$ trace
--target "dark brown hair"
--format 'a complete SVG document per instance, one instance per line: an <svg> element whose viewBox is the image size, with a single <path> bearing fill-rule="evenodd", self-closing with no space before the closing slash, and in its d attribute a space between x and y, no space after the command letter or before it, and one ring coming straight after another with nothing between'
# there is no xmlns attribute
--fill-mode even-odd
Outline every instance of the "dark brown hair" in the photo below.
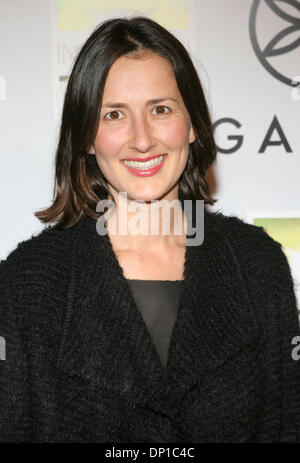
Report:
<svg viewBox="0 0 300 463"><path fill-rule="evenodd" d="M86 150L93 144L97 133L104 88L109 69L118 58L124 55L138 57L149 51L168 59L173 68L178 87L188 112L197 137L194 143L190 144L190 152L186 166L179 180L179 196L184 199L202 199L205 203L212 204L216 201L210 195L209 187L204 177L208 168L216 158L217 149L214 141L213 128L203 90L198 75L187 50L177 38L160 25L146 17L119 18L105 21L98 26L83 45L76 57L68 82L64 100L58 145L56 150L55 167L55 181L52 205L46 209L36 212L35 216L45 223L54 222L56 227L65 228L75 225L83 214L97 219L101 213L96 212L96 206L100 199L110 196L106 180L97 164L96 157L88 154Z"/></svg>

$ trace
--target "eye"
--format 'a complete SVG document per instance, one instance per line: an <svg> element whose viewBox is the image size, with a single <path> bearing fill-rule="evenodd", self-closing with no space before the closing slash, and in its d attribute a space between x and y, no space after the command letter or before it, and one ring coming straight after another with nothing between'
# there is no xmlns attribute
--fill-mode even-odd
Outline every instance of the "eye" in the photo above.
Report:
<svg viewBox="0 0 300 463"><path fill-rule="evenodd" d="M114 117L119 113L121 112L119 110L115 110L113 111L112 111L106 114L104 117L105 118L109 120L117 120L121 119L118 117ZM111 115L110 117L106 117L110 115Z"/></svg>
<svg viewBox="0 0 300 463"><path fill-rule="evenodd" d="M163 115L168 113L170 110L171 109L166 106L156 106L154 109L154 110L159 109L159 110L163 109L167 109L167 111L162 111L164 112L159 111L157 114Z"/></svg>

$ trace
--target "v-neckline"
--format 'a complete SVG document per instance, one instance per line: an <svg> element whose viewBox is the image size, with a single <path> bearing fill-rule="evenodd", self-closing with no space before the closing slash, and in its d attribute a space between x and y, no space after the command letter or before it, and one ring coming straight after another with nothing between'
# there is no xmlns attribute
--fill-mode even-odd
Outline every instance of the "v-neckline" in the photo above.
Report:
<svg viewBox="0 0 300 463"><path fill-rule="evenodd" d="M155 404L160 396L162 408L167 397L171 408L191 388L232 356L256 342L260 335L259 328L256 322L255 312L239 267L237 256L226 235L226 230L206 214L205 239L201 245L186 247L184 267L184 275L177 316L173 327L166 368L162 363L141 314L136 305L128 284L107 235L100 236L95 220L86 217L75 230L76 236L70 231L73 240L69 284L62 336L57 364L62 371L72 376L76 375L94 383L99 389L123 396L133 404Z"/></svg>
<svg viewBox="0 0 300 463"><path fill-rule="evenodd" d="M104 237L109 249L109 252L111 257L111 261L118 273L119 279L126 288L127 293L130 297L131 306L134 311L134 317L138 322L144 335L146 341L151 349L153 358L155 359L156 366L162 377L166 380L169 375L169 371L171 367L172 352L176 337L176 333L178 330L178 326L181 321L181 315L186 284L188 276L188 268L189 246L185 246L184 261L184 269L183 274L184 278L181 280L181 288L176 317L173 326L170 338L166 367L162 362L152 338L152 336L149 330L137 305L128 280L125 276L123 270L115 253L109 234L107 233Z"/></svg>

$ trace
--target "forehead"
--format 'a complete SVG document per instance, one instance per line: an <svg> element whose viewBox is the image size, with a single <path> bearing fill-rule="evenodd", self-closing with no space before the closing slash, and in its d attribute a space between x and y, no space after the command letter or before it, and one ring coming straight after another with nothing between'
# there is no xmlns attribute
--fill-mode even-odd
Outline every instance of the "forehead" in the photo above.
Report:
<svg viewBox="0 0 300 463"><path fill-rule="evenodd" d="M162 93L167 90L178 96L179 92L172 65L167 59L159 55L149 53L140 57L135 57L123 56L119 58L114 62L109 71L104 88L104 93L103 98L118 95L126 97L126 93L132 99L132 95L137 96L148 91Z"/></svg>

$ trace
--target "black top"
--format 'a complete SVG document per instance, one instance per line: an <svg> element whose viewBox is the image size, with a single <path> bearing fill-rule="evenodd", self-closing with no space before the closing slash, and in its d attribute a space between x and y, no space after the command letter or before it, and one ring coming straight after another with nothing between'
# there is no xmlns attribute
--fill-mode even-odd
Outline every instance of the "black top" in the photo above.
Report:
<svg viewBox="0 0 300 463"><path fill-rule="evenodd" d="M145 280L127 279L136 304L141 313L163 365L165 368L167 364L168 352L173 328L176 318L178 309L181 290L181 284L183 280L177 280L173 281L165 280Z"/></svg>

